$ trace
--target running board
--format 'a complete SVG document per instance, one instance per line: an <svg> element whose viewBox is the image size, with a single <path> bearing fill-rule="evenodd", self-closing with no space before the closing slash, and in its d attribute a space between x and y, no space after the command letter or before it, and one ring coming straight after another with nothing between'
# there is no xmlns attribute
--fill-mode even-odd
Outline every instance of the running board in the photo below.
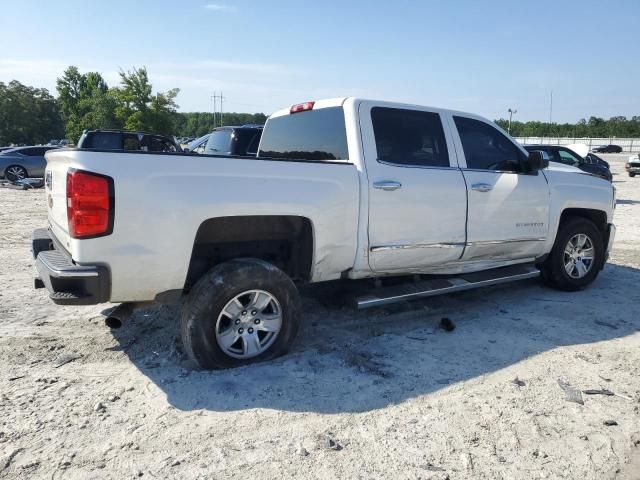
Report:
<svg viewBox="0 0 640 480"><path fill-rule="evenodd" d="M541 273L534 265L526 264L505 267L449 277L438 277L406 284L376 288L373 293L360 296L355 298L356 308L361 309L370 308L397 302L411 300L494 285L538 277Z"/></svg>

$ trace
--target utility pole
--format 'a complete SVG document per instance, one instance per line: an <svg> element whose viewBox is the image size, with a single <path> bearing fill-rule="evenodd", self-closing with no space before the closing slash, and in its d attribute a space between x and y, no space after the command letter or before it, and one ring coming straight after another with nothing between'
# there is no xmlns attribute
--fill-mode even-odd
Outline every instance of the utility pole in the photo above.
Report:
<svg viewBox="0 0 640 480"><path fill-rule="evenodd" d="M214 91L210 98L213 102L213 128L217 127L216 126L216 98L217 100L216 92Z"/></svg>
<svg viewBox="0 0 640 480"><path fill-rule="evenodd" d="M223 101L224 99L222 91L221 90L219 98L220 100L220 125L222 126L224 125L223 118Z"/></svg>
<svg viewBox="0 0 640 480"><path fill-rule="evenodd" d="M552 118L553 98L553 92L551 89L550 96L550 102L549 121L549 127L550 129L549 134L549 138L551 138L552 134L552 130L551 132L552 126Z"/></svg>
<svg viewBox="0 0 640 480"><path fill-rule="evenodd" d="M509 114L508 133L510 134L511 123L512 121L512 116L517 113L517 110L510 108L508 110Z"/></svg>

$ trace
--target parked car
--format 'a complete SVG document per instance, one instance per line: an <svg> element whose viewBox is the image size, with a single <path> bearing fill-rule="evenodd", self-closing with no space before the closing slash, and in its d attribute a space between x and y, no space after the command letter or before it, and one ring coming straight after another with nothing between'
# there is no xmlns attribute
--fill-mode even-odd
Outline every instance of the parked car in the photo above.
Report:
<svg viewBox="0 0 640 480"><path fill-rule="evenodd" d="M15 148L16 147L6 146L4 147L0 147L0 152L1 152L11 149Z"/></svg>
<svg viewBox="0 0 640 480"><path fill-rule="evenodd" d="M586 163L598 164L603 166L610 170L610 164L606 161L593 153L588 153L583 157Z"/></svg>
<svg viewBox="0 0 640 480"><path fill-rule="evenodd" d="M607 167L601 164L588 162L574 151L564 146L546 145L527 145L523 148L530 152L535 151L542 151L547 153L550 161L560 163L578 168L583 171L603 178L612 182L612 173Z"/></svg>
<svg viewBox="0 0 640 480"><path fill-rule="evenodd" d="M210 135L211 134L206 134L188 143L188 145L183 149L185 153L196 153L200 154L204 153L205 148Z"/></svg>
<svg viewBox="0 0 640 480"><path fill-rule="evenodd" d="M0 152L0 176L10 181L16 181L31 177L34 178L43 177L46 165L44 154L48 151L58 147L52 146L27 146L7 149Z"/></svg>
<svg viewBox="0 0 640 480"><path fill-rule="evenodd" d="M335 280L382 279L353 301L362 308L540 276L550 285L566 292L587 287L604 267L615 235L613 220L615 189L609 182L569 165L544 161L541 151L528 152L499 127L480 116L435 108L350 98L301 103L272 114L265 125L256 157L217 156L214 163L209 156L185 155L183 161L155 153L99 152L65 149L48 153L46 196L50 229L35 230L32 245L39 277L35 287L46 287L57 304L122 303L107 317L107 325L118 328L141 302L182 303L181 330L185 352L203 368L230 367L273 358L286 352L293 345L302 312L297 285ZM384 277L404 275L413 282L385 286Z"/></svg>
<svg viewBox="0 0 640 480"><path fill-rule="evenodd" d="M593 152L600 153L620 153L623 151L621 146L610 144L609 145L605 145L596 147L592 149Z"/></svg>
<svg viewBox="0 0 640 480"><path fill-rule="evenodd" d="M628 173L629 177L635 177L636 174L640 174L640 153L633 157L629 157L629 158L625 165L625 168Z"/></svg>
<svg viewBox="0 0 640 480"><path fill-rule="evenodd" d="M78 142L77 148L86 149L109 150L141 151L173 153L178 152L182 152L182 148L175 141L172 137L150 133L133 131L104 129L99 129L95 130L85 130Z"/></svg>
<svg viewBox="0 0 640 480"><path fill-rule="evenodd" d="M258 148L263 128L263 126L253 125L248 125L244 126L228 126L216 128L209 136L205 147L202 153L216 155L257 155Z"/></svg>

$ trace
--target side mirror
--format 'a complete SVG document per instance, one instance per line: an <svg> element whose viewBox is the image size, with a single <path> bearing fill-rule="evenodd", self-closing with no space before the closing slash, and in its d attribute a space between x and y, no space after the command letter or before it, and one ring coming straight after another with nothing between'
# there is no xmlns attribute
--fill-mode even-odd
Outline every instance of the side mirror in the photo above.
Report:
<svg viewBox="0 0 640 480"><path fill-rule="evenodd" d="M530 151L528 158L528 168L529 172L536 172L545 168L549 167L549 158L547 153L540 150Z"/></svg>

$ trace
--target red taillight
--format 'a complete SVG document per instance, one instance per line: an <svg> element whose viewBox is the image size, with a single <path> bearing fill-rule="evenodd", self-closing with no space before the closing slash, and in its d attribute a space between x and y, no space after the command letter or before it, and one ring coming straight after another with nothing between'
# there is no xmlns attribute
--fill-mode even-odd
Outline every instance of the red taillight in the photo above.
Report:
<svg viewBox="0 0 640 480"><path fill-rule="evenodd" d="M315 102L311 101L312 102L307 102L294 105L290 108L290 114L306 111L312 110L314 106Z"/></svg>
<svg viewBox="0 0 640 480"><path fill-rule="evenodd" d="M113 227L113 183L112 178L93 173L75 170L70 170L67 174L67 212L69 232L72 238L89 238L111 234Z"/></svg>

